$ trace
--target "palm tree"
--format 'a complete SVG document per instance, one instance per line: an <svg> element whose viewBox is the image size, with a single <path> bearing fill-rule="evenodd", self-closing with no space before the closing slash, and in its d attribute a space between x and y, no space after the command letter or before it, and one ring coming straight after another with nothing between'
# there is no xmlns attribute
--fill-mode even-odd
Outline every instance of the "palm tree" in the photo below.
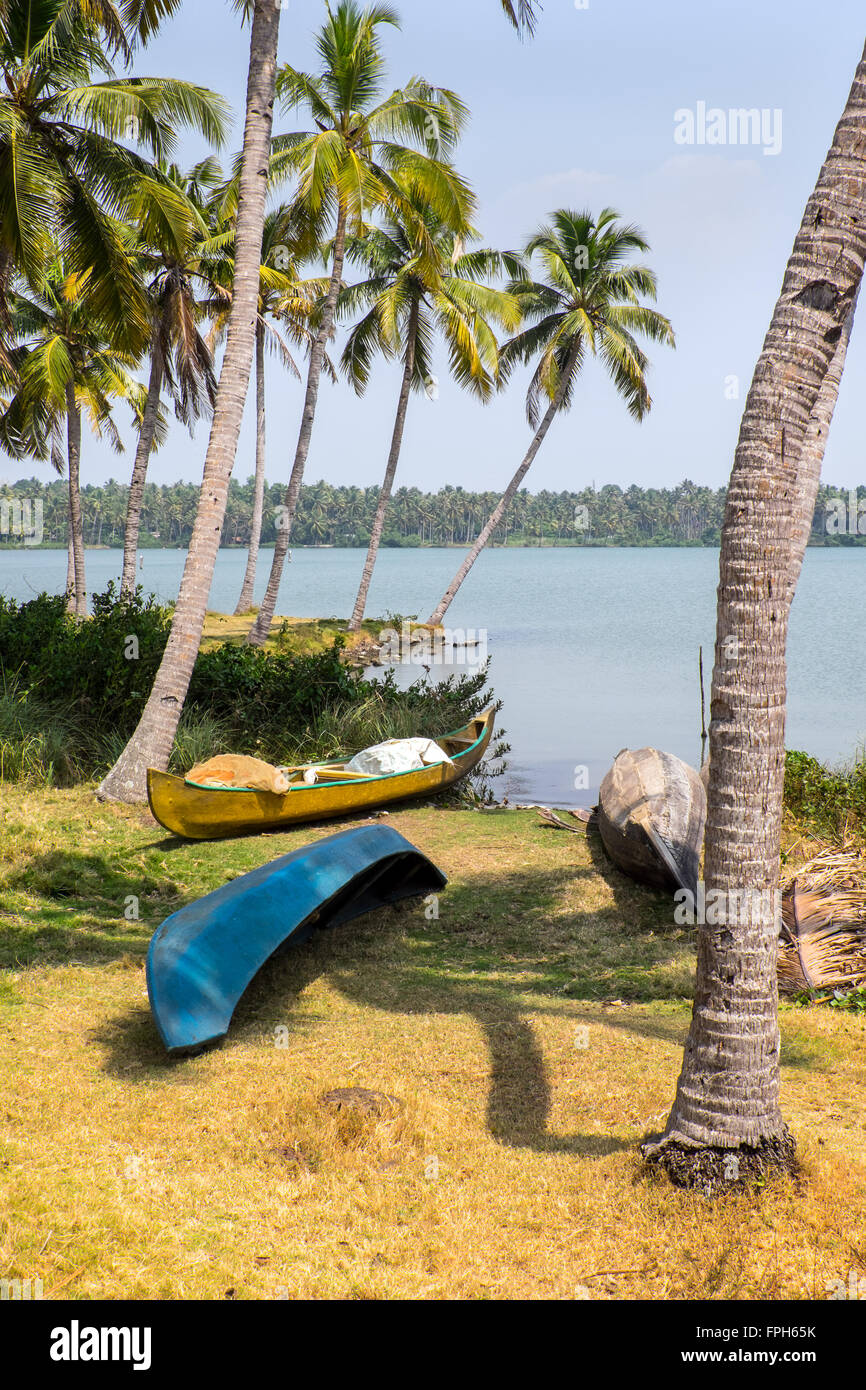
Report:
<svg viewBox="0 0 866 1390"><path fill-rule="evenodd" d="M312 434L325 347L332 333L343 270L347 235L364 236L370 210L383 206L395 212L408 207L403 189L408 179L446 224L465 232L473 201L465 184L439 156L453 148L465 118L465 109L454 93L434 88L417 79L379 101L385 67L378 30L383 25L400 26L392 8L378 4L362 10L356 0L342 0L320 31L316 45L322 62L320 72L308 75L287 66L281 70L277 89L289 107L308 107L317 129L277 138L274 147L286 173L298 176L297 206L317 225L328 222L335 228L330 250L330 284L320 311L316 338L311 351L301 423L266 593L247 641L259 645L268 639Z"/></svg>
<svg viewBox="0 0 866 1390"><path fill-rule="evenodd" d="M69 530L74 590L71 606L77 617L85 617L87 609L83 530L80 496L80 478L82 410L86 411L95 434L105 433L118 452L123 447L111 415L115 400L122 396L140 413L143 406L143 390L128 370L135 365L136 356L112 344L90 301L88 276L68 272L59 256L49 269L39 292L12 297L10 323L17 345L15 367L20 385L0 421L0 436L12 453L50 454L57 470L62 470L60 436L64 424L66 433L69 495Z"/></svg>
<svg viewBox="0 0 866 1390"><path fill-rule="evenodd" d="M163 182L152 164L121 142L131 138L157 159L169 156L178 124L190 125L213 143L221 142L228 108L222 98L194 84L167 78L117 78L109 55L126 48L125 34L110 25L117 10L102 0L8 0L0 9L0 71L5 87L0 109L0 316L5 311L13 270L18 269L30 283L38 286L58 245L68 273L89 273L89 300L111 337L137 332L142 351L148 341L150 324L145 293L131 266L120 227ZM172 7L164 3L127 5L129 16L143 33ZM94 71L106 80L93 82Z"/></svg>
<svg viewBox="0 0 866 1390"><path fill-rule="evenodd" d="M196 282L213 291L203 258L207 253L208 217L207 196L222 185L222 172L213 157L199 162L185 177L176 165L162 165L160 170L177 196L172 218L146 218L146 207L136 224L142 229L137 254L141 273L147 277L152 319L149 384L128 494L120 595L131 594L136 582L136 564L143 493L159 415L162 390L167 387L178 419L189 427L213 404L216 387L211 351L198 329L206 310L196 297ZM161 190L160 207L165 205L165 190Z"/></svg>
<svg viewBox="0 0 866 1390"><path fill-rule="evenodd" d="M348 630L360 629L400 454L410 393L427 391L432 374L432 347L436 331L441 332L448 346L451 368L458 380L484 400L491 395L498 373L498 348L490 319L513 331L520 323L520 310L515 299L483 282L513 263L495 251L477 249L466 253L462 238L441 224L409 189L406 200L412 205L413 218L393 217L363 238L349 242L348 258L366 264L371 274L366 280L343 293L342 307L371 306L350 334L342 358L343 368L359 395L368 383L373 354L378 350L391 359L402 354L403 372L387 467L379 495L365 565ZM424 226L424 246L420 245L415 227Z"/></svg>
<svg viewBox="0 0 866 1390"><path fill-rule="evenodd" d="M99 788L99 795L133 802L145 800L147 766L166 767L198 651L225 512L229 482L234 463L253 358L276 74L280 7L271 0L256 0L244 9L252 15L245 123L236 226L232 306L196 517L169 638L151 693L133 736Z"/></svg>
<svg viewBox="0 0 866 1390"><path fill-rule="evenodd" d="M707 1157L736 1153L730 1176L751 1167L790 1166L794 1146L780 1109L777 977L779 859L785 753L786 645L790 604L809 532L802 519L813 514L818 485L814 433L827 427L837 384L833 382L866 258L866 153L863 146L863 93L866 88L866 52L864 48L843 115L805 211L744 409L722 528L716 647L711 700L709 789L704 874L706 895L720 893L727 920L699 929L696 995L675 1102L662 1137L645 1145L645 1154L674 1172L681 1183L705 1183Z"/></svg>
<svg viewBox="0 0 866 1390"><path fill-rule="evenodd" d="M646 382L647 360L633 334L673 346L675 337L668 319L639 301L641 297L655 299L656 277L646 266L628 263L630 254L650 250L642 233L632 225L620 224L616 212L606 207L596 221L588 211L557 210L551 222L530 238L524 252L529 261L537 254L544 268L545 280L533 283L525 270L509 284L531 325L505 345L499 359L504 379L516 363L538 359L527 394L527 418L535 433L521 464L428 621L439 624L460 587L520 487L557 414L570 408L577 379L588 352L600 359L635 420L642 420L652 405ZM539 414L542 400L548 401L544 415Z"/></svg>
<svg viewBox="0 0 866 1390"><path fill-rule="evenodd" d="M309 324L317 302L326 291L328 282L318 278L302 281L299 276L298 257L304 253L303 241L298 242L291 209L284 206L273 210L266 216L263 234L255 346L256 424L256 462L247 560L243 582L235 613L244 615L252 608L264 509L266 446L265 356L267 348L276 354L284 367L300 380L300 374L288 344L310 348L314 339ZM234 233L233 224L226 237L217 239L228 251L225 267L228 273L222 290L223 303L214 295L210 309L215 318L214 342L224 334L231 302L232 245ZM331 379L336 378L333 366L325 354L324 366Z"/></svg>

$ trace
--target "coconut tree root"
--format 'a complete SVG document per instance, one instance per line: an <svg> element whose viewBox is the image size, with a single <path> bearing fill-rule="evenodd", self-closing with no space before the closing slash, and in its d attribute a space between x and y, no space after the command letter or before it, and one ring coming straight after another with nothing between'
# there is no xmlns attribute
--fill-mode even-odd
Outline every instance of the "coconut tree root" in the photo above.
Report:
<svg viewBox="0 0 866 1390"><path fill-rule="evenodd" d="M675 1186L686 1189L702 1191L706 1196L716 1196L726 1191L740 1190L762 1184L767 1177L780 1173L796 1177L799 1172L795 1142L787 1127L781 1135L763 1140L757 1144L729 1147L689 1145L676 1140L647 1141L642 1147L642 1153L648 1168L664 1171Z"/></svg>

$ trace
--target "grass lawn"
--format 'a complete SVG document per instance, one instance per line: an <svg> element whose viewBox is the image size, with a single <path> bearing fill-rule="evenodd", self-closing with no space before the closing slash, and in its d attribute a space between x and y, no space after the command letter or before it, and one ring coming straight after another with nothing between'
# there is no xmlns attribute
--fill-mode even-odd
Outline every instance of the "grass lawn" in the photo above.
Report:
<svg viewBox="0 0 866 1390"><path fill-rule="evenodd" d="M352 923L269 962L243 998L224 1044L191 1060L167 1060L147 1007L143 962L151 933L166 915L228 879L342 826L336 825L207 845L174 841L141 810L98 806L89 791L32 790L4 785L0 873L0 1069L0 1278L42 1278L46 1298L826 1298L826 1281L866 1275L866 1024L861 1016L782 1005L784 1107L803 1161L802 1177L710 1202L644 1172L636 1146L645 1132L661 1124L672 1099L690 1014L694 961L692 929L674 926L670 901L631 885L605 862L598 842L540 827L533 812L409 809L387 818L450 876L435 917L417 901ZM396 1118L376 1120L323 1106L321 1094L341 1085L381 1089L404 1102Z"/></svg>
<svg viewBox="0 0 866 1390"><path fill-rule="evenodd" d="M355 647L369 645L389 623L384 619L365 619L358 633L348 633L346 620L335 619L308 619L277 615L273 619L271 634L263 646L268 651L279 651L291 655L315 654L330 649L337 635L344 638L347 654L351 654ZM201 643L201 650L208 650L225 642L243 643L259 610L255 609L243 615L229 615L210 610L206 616Z"/></svg>

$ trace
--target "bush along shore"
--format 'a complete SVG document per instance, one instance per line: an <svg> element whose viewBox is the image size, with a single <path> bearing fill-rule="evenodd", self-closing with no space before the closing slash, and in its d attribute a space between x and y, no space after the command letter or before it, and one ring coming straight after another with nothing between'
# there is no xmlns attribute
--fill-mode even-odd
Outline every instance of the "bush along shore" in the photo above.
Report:
<svg viewBox="0 0 866 1390"><path fill-rule="evenodd" d="M198 658L169 766L178 773L215 754L228 751L257 756L275 764L345 757L386 738L442 734L467 722L480 708L498 704L488 684L487 666L434 683L425 676L401 690L390 672L375 680L365 679L360 668L345 659L346 640L335 621L296 625L285 623L265 650L240 641L245 625L226 618L232 638L220 641L220 615L212 615L208 637ZM78 623L67 613L65 597L44 594L22 604L0 597L0 780L62 787L99 778L109 768L136 726L168 637L172 611L141 592L121 600L112 586L92 599L93 616ZM502 773L507 746L501 737L480 769L454 792L456 799L490 800L490 780Z"/></svg>

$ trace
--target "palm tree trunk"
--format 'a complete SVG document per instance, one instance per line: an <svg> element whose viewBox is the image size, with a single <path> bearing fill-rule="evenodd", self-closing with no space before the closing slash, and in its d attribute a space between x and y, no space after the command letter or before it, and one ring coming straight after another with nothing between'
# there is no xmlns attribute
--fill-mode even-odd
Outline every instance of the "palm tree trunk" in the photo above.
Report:
<svg viewBox="0 0 866 1390"><path fill-rule="evenodd" d="M121 597L133 594L136 584L136 562L140 528L143 496L147 473L158 417L163 375L163 362L155 329L151 352L151 366L147 399L144 408L128 496L124 542L124 553L120 592Z"/></svg>
<svg viewBox="0 0 866 1390"><path fill-rule="evenodd" d="M67 570L65 591L67 596L67 611L71 614L75 614L75 569L71 518L68 522L67 557ZM68 515L69 510L67 505Z"/></svg>
<svg viewBox="0 0 866 1390"><path fill-rule="evenodd" d="M787 630L794 575L799 573L807 532L801 520L814 505L814 462L802 456L821 391L846 326L866 259L866 48L846 106L801 225L745 407L722 529L716 651L711 700L709 791L704 875L706 895L717 894L727 920L699 926L696 998L676 1098L663 1135L645 1146L647 1156L662 1163L679 1183L706 1186L721 1152L737 1150L737 1164L723 1175L729 1180L756 1168L792 1165L794 1145L780 1110L777 990L778 894L784 760Z"/></svg>
<svg viewBox="0 0 866 1390"><path fill-rule="evenodd" d="M798 485L794 503L794 540L790 581L789 602L793 598L812 528L823 460L830 426L838 397L860 289L859 284L851 303L850 310L812 412L800 456L798 472Z"/></svg>
<svg viewBox="0 0 866 1390"><path fill-rule="evenodd" d="M311 351L303 412L294 461L277 530L273 560L266 590L256 623L251 628L247 638L249 644L262 646L268 638L276 606L277 598L310 445L326 346L333 329L345 255L347 211L342 199L339 207L329 290L323 309L322 320Z"/></svg>
<svg viewBox="0 0 866 1390"><path fill-rule="evenodd" d="M383 529L386 512L400 455L414 369L419 313L419 305L416 298L412 304L407 332L407 342L403 376L386 472L380 492L369 545L361 581L352 616L348 627L348 631L359 631L364 617L368 594Z"/></svg>
<svg viewBox="0 0 866 1390"><path fill-rule="evenodd" d="M571 352L555 395L538 427L528 450L519 468L512 478L505 492L460 566L452 582L428 620L429 625L439 625L463 582L495 529L499 524L512 499L522 484L561 405L577 356L577 345Z"/></svg>
<svg viewBox="0 0 866 1390"><path fill-rule="evenodd" d="M253 607L255 581L262 526L265 475L266 437L265 389L264 371L265 367L265 324L260 320L256 327L256 407L257 411L256 464L253 507L247 563L241 591L234 615L245 614Z"/></svg>
<svg viewBox="0 0 866 1390"><path fill-rule="evenodd" d="M168 643L150 695L137 728L122 755L100 786L99 795L131 802L145 800L147 767L166 768L198 651L220 539L254 353L277 58L280 7L271 0L256 0L253 14L245 126L236 228L235 272L226 346L217 392L198 508Z"/></svg>
<svg viewBox="0 0 866 1390"><path fill-rule="evenodd" d="M87 605L83 527L80 494L81 420L80 408L76 399L74 384L70 381L66 385L69 513L74 585L74 601L71 607L77 619L87 616Z"/></svg>

